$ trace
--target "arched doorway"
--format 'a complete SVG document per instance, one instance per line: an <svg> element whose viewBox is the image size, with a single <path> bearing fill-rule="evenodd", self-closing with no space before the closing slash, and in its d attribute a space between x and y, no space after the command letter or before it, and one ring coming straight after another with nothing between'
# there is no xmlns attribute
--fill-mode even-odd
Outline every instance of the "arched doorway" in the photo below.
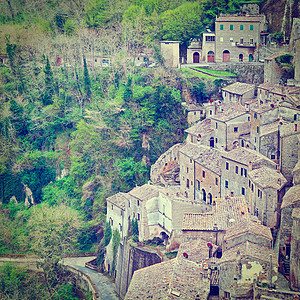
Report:
<svg viewBox="0 0 300 300"><path fill-rule="evenodd" d="M249 60L250 62L254 60L253 54L249 54Z"/></svg>
<svg viewBox="0 0 300 300"><path fill-rule="evenodd" d="M243 54L239 54L239 61L242 62L243 62Z"/></svg>
<svg viewBox="0 0 300 300"><path fill-rule="evenodd" d="M209 141L210 145L210 147L214 147L214 139L212 136Z"/></svg>
<svg viewBox="0 0 300 300"><path fill-rule="evenodd" d="M215 60L214 52L213 51L209 51L207 57L208 62L214 62Z"/></svg>
<svg viewBox="0 0 300 300"><path fill-rule="evenodd" d="M202 190L202 199L205 203L206 201L206 192L203 188Z"/></svg>
<svg viewBox="0 0 300 300"><path fill-rule="evenodd" d="M212 194L210 193L208 193L207 201L209 201L206 203L211 205L212 203Z"/></svg>
<svg viewBox="0 0 300 300"><path fill-rule="evenodd" d="M199 63L200 57L199 53L198 52L194 52L193 55L193 63Z"/></svg>
<svg viewBox="0 0 300 300"><path fill-rule="evenodd" d="M228 50L224 50L223 53L223 62L229 62L230 60L230 52Z"/></svg>

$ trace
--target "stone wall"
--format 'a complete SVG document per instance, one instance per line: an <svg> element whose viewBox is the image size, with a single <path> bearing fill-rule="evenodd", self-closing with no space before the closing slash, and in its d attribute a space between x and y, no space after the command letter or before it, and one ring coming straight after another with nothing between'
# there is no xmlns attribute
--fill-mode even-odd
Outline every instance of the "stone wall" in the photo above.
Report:
<svg viewBox="0 0 300 300"><path fill-rule="evenodd" d="M299 299L300 295L300 293L287 291L285 290L278 290L268 289L260 287L255 286L254 288L253 286L253 299L273 299L290 300L294 300Z"/></svg>
<svg viewBox="0 0 300 300"><path fill-rule="evenodd" d="M237 76L237 81L251 84L255 84L258 85L263 83L264 81L264 63L252 62L250 63L224 63L212 64L210 65L210 69L222 71L228 71L236 74Z"/></svg>
<svg viewBox="0 0 300 300"><path fill-rule="evenodd" d="M118 262L116 270L116 274L115 287L117 293L119 294L121 298L124 298L128 289L131 279L135 270L150 266L161 262L163 260L158 253L145 248L145 249L137 247L131 245L127 242L128 243L120 244L118 255Z"/></svg>

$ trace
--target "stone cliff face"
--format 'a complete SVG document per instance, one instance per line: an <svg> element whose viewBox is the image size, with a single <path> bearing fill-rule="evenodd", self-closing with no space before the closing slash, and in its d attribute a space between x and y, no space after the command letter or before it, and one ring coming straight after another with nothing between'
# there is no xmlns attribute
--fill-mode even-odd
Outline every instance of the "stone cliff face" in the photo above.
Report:
<svg viewBox="0 0 300 300"><path fill-rule="evenodd" d="M293 18L299 17L300 6L298 0L267 0L261 8L259 13L265 14L268 22L268 28L271 33L276 32L285 32L285 38L290 38L291 28L292 30L292 24Z"/></svg>

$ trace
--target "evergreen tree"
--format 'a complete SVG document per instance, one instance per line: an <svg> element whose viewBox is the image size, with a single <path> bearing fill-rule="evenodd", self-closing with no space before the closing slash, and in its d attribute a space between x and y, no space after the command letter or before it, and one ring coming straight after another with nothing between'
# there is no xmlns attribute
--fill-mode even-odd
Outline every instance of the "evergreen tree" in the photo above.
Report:
<svg viewBox="0 0 300 300"><path fill-rule="evenodd" d="M91 83L89 75L87 66L85 57L83 57L84 67L84 86L86 94L86 98L89 99L90 99L91 93Z"/></svg>
<svg viewBox="0 0 300 300"><path fill-rule="evenodd" d="M45 89L44 93L43 102L44 105L48 105L53 103L53 96L55 91L54 88L54 83L53 74L50 63L49 64L49 60L47 57L46 66L44 70L45 76Z"/></svg>
<svg viewBox="0 0 300 300"><path fill-rule="evenodd" d="M129 77L126 84L123 98L125 102L127 102L131 100L132 100L133 94L131 86L132 82L132 79Z"/></svg>

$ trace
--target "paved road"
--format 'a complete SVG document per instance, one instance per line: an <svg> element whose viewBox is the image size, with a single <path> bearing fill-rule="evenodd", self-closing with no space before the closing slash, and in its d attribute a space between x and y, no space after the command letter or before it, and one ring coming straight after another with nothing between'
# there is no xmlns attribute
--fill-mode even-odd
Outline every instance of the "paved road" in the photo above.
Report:
<svg viewBox="0 0 300 300"><path fill-rule="evenodd" d="M85 263L97 257L77 257L73 258L65 258L62 263L73 267L87 274L95 285L99 293L100 297L100 299L107 300L118 300L120 299L114 291L113 284L110 279L105 276L101 273L98 273L90 269L86 268L85 267Z"/></svg>

